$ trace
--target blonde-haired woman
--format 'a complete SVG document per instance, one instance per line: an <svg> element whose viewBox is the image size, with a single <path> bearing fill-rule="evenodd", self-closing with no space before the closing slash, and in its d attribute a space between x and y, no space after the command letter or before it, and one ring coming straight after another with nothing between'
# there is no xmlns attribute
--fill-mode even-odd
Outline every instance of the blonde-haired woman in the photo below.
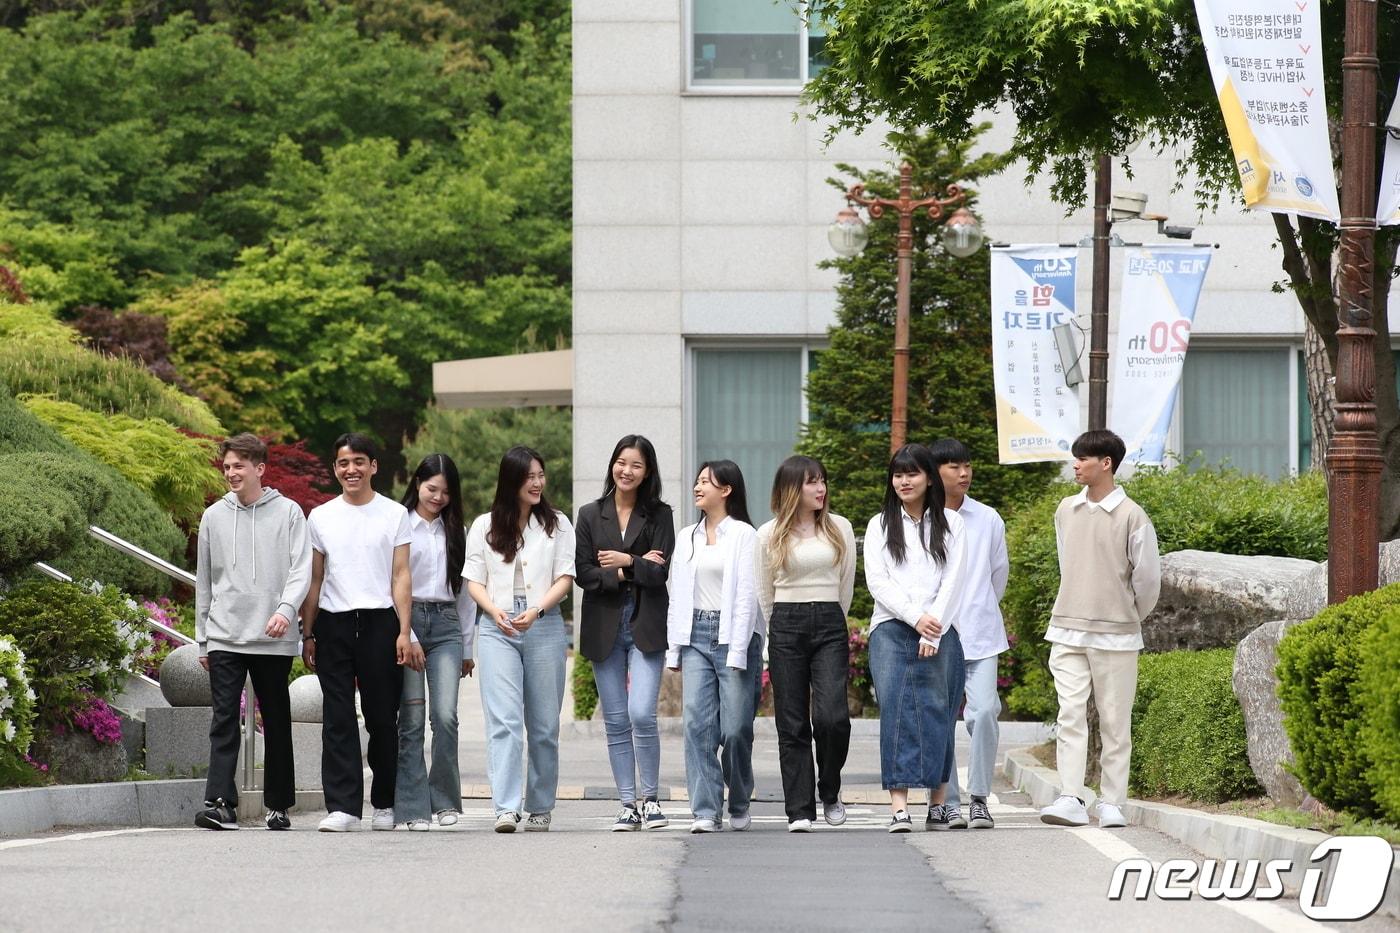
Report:
<svg viewBox="0 0 1400 933"><path fill-rule="evenodd" d="M775 517L757 530L756 579L761 616L768 626L770 678L773 692L785 805L790 832L809 832L816 817L816 796L820 794L825 822L834 826L844 822L847 814L840 798L841 772L847 756L851 731L846 697L849 666L846 617L854 589L856 546L850 521L828 512L826 472L819 460L795 455L782 461L774 480L770 507Z"/></svg>

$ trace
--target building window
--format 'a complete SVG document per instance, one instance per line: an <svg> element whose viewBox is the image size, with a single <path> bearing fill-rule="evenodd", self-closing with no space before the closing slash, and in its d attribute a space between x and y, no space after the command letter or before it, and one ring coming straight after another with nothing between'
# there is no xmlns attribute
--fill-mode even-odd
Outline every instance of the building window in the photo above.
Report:
<svg viewBox="0 0 1400 933"><path fill-rule="evenodd" d="M824 51L826 32L821 22L808 24L801 4L783 0L690 0L688 22L689 88L707 90L728 90L790 88L794 93L825 66Z"/></svg>
<svg viewBox="0 0 1400 933"><path fill-rule="evenodd" d="M692 397L693 451L691 478L700 463L717 459L735 460L744 474L750 514L756 526L770 519L769 500L772 480L781 461L791 454L805 415L804 388L809 351L803 346L760 348L696 347L692 356Z"/></svg>
<svg viewBox="0 0 1400 933"><path fill-rule="evenodd" d="M1208 464L1227 464L1241 471L1277 478L1297 468L1297 454L1289 440L1294 436L1289 427L1297 420L1296 396L1290 378L1295 351L1288 347L1264 349L1209 349L1193 347L1186 357L1182 385L1182 454L1189 459L1199 450Z"/></svg>

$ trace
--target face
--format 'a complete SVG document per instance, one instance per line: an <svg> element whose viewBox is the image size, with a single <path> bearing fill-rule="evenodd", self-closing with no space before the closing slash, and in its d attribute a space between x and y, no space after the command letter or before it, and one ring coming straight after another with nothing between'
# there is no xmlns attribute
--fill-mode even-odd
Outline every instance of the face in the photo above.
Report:
<svg viewBox="0 0 1400 933"><path fill-rule="evenodd" d="M260 483L266 464L253 462L245 459L234 451L229 451L224 458L222 466L223 475L231 491L237 494L247 486Z"/></svg>
<svg viewBox="0 0 1400 933"><path fill-rule="evenodd" d="M532 508L539 504L545 489L546 479L545 470L538 460L531 459L528 473L518 493L518 500L521 504Z"/></svg>
<svg viewBox="0 0 1400 933"><path fill-rule="evenodd" d="M901 502L906 505L912 504L917 505L923 503L929 486L930 480L929 476L921 470L911 472L895 472L891 478L892 487Z"/></svg>
<svg viewBox="0 0 1400 933"><path fill-rule="evenodd" d="M943 464L939 468L939 473L946 495L966 495L970 487L973 472L971 464L966 462L952 462Z"/></svg>
<svg viewBox="0 0 1400 933"><path fill-rule="evenodd" d="M694 487L694 501L696 506L703 511L710 512L717 508L727 509L726 499L732 491L732 487L718 485L715 481L712 471L707 467L698 474Z"/></svg>
<svg viewBox="0 0 1400 933"><path fill-rule="evenodd" d="M617 489L623 492L635 492L646 478L646 464L641 452L636 448L629 447L620 451L611 468L612 479Z"/></svg>
<svg viewBox="0 0 1400 933"><path fill-rule="evenodd" d="M1111 457L1101 457L1086 456L1074 458L1073 470L1076 483L1086 486L1090 486L1100 481L1105 474L1111 475Z"/></svg>
<svg viewBox="0 0 1400 933"><path fill-rule="evenodd" d="M827 494L826 478L819 476L808 476L804 483L802 488L800 509L816 512L821 510L825 506Z"/></svg>
<svg viewBox="0 0 1400 933"><path fill-rule="evenodd" d="M371 479L377 471L377 462L364 453L353 451L348 445L337 450L334 466L335 475L345 493L352 494L362 492L370 487Z"/></svg>
<svg viewBox="0 0 1400 933"><path fill-rule="evenodd" d="M450 503L450 495L445 477L439 474L422 481L418 486L419 502L419 508L435 516L441 515L442 510Z"/></svg>

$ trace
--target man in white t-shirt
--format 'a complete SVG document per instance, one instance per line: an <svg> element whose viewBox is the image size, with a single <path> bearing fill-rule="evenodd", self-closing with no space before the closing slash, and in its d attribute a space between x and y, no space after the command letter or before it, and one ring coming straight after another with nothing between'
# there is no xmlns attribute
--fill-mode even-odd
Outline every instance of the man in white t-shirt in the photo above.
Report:
<svg viewBox="0 0 1400 933"><path fill-rule="evenodd" d="M361 708L369 738L366 758L373 774L371 797L373 830L392 830L397 760L397 716L402 687L402 666L423 670L423 650L411 639L410 513L400 504L373 491L371 479L377 471L376 447L365 434L348 433L335 440L334 473L343 490L342 495L312 510L308 522L312 551L312 581L302 612L305 664L318 674L323 692L322 780L328 816L318 825L321 832L344 832L361 828L364 786L354 692L358 682Z"/></svg>

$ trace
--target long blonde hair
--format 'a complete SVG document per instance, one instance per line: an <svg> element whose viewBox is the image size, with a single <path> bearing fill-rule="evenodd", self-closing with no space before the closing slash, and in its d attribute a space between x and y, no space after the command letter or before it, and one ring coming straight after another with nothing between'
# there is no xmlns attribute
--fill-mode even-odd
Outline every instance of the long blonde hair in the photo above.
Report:
<svg viewBox="0 0 1400 933"><path fill-rule="evenodd" d="M799 455L787 457L780 465L775 475L770 502L775 521L768 557L769 567L773 574L786 567L794 542L792 531L799 514L803 486L809 479L820 478L825 481L827 476L824 466L816 459ZM840 566L846 557L846 545L830 516L829 497L815 516L816 532L826 538L835 550L834 566Z"/></svg>

